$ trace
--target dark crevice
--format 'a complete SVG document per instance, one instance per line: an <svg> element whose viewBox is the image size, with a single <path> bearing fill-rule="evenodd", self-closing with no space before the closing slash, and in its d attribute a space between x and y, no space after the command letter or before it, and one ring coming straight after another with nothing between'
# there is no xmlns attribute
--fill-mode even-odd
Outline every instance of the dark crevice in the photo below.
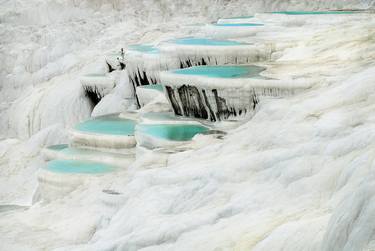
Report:
<svg viewBox="0 0 375 251"><path fill-rule="evenodd" d="M106 61L107 66L108 70L109 73L114 71L115 69Z"/></svg>
<svg viewBox="0 0 375 251"><path fill-rule="evenodd" d="M210 114L210 119L212 122L216 121L216 118L214 113L208 100L205 90L202 90L203 95L204 99L205 102Z"/></svg>
<svg viewBox="0 0 375 251"><path fill-rule="evenodd" d="M234 109L235 108L228 108L227 103L226 105L226 100L218 95L218 93L217 89L213 89L212 92L214 95L216 103L217 109L216 115L219 120L226 119L230 117L228 116L235 115L236 113Z"/></svg>
<svg viewBox="0 0 375 251"><path fill-rule="evenodd" d="M172 108L175 114L181 116L183 115L177 99L174 92L173 88L169 87L171 86L166 86L166 88L167 94L172 106Z"/></svg>
<svg viewBox="0 0 375 251"><path fill-rule="evenodd" d="M126 64L122 62L118 63L120 64L120 69L123 70L126 68Z"/></svg>
<svg viewBox="0 0 375 251"><path fill-rule="evenodd" d="M208 119L208 114L205 108L200 94L197 88L193 86L182 85L182 86L178 88L178 91L185 117L186 116L191 116L197 118Z"/></svg>
<svg viewBox="0 0 375 251"><path fill-rule="evenodd" d="M101 95L95 87L93 88L90 86L86 86L85 88L84 86L85 96L89 99L91 104L93 107L97 105L99 103L103 96Z"/></svg>

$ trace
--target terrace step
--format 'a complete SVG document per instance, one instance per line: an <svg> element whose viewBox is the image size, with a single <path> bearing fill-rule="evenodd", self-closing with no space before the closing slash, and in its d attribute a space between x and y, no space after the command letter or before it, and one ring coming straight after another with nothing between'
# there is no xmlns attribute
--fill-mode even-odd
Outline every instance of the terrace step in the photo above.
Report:
<svg viewBox="0 0 375 251"><path fill-rule="evenodd" d="M103 74L89 74L82 76L80 79L81 84L86 94L95 106L105 95L106 95L111 92L111 90L115 87L115 83L114 79L107 75Z"/></svg>
<svg viewBox="0 0 375 251"><path fill-rule="evenodd" d="M129 148L135 147L136 142L134 136L134 130L136 122L135 120L120 117L118 113L111 115L107 115L94 118L78 124L71 132L71 146L83 148L96 148L108 152L127 153Z"/></svg>
<svg viewBox="0 0 375 251"><path fill-rule="evenodd" d="M42 155L44 159L48 161L57 159L70 160L74 160L91 161L108 164L121 167L126 167L130 165L135 159L135 155L134 151L128 150L130 151L126 154L112 153L89 149L73 147L68 147L70 146L66 145L56 145L45 148L42 151Z"/></svg>
<svg viewBox="0 0 375 251"><path fill-rule="evenodd" d="M64 196L77 189L77 187L90 180L99 178L118 169L117 167L110 165L91 161L75 160L53 160L48 162L43 168L41 168L38 174L38 194L40 198L46 201L55 200Z"/></svg>
<svg viewBox="0 0 375 251"><path fill-rule="evenodd" d="M174 149L186 144L197 134L205 132L210 129L197 121L177 118L172 113L148 113L143 116L137 125L135 131L135 135L137 142L137 146L141 146L150 149Z"/></svg>
<svg viewBox="0 0 375 251"><path fill-rule="evenodd" d="M267 68L251 65L226 65L224 66L201 66L188 68L161 73L161 79L167 93L167 97L176 115L208 120L213 122L225 120L239 120L253 116L256 111L257 105L260 97L283 97L293 95L303 91L311 87L312 83L304 79L299 80L293 79L270 79L261 74Z"/></svg>

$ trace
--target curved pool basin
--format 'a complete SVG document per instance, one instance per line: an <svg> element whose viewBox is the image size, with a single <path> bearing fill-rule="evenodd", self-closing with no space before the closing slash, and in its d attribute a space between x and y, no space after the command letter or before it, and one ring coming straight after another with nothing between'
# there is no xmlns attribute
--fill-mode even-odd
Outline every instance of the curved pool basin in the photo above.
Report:
<svg viewBox="0 0 375 251"><path fill-rule="evenodd" d="M139 52L148 53L152 54L159 53L159 49L153 46L154 45L140 44L134 44L136 45L131 45L127 48L130 50Z"/></svg>
<svg viewBox="0 0 375 251"><path fill-rule="evenodd" d="M258 66L244 66L238 65L234 66L198 66L182 69L172 71L176 74L201 76L213 78L251 78L249 77L256 78L260 78L262 77L258 74L266 69Z"/></svg>
<svg viewBox="0 0 375 251"><path fill-rule="evenodd" d="M182 45L188 45L207 46L228 46L243 45L247 45L247 43L237 42L239 41L225 40L214 39L204 38L179 38L181 39L177 39L169 41L175 44Z"/></svg>
<svg viewBox="0 0 375 251"><path fill-rule="evenodd" d="M158 138L166 140L175 141L188 141L192 139L196 134L208 131L209 129L205 126L194 124L141 124L136 127L137 132L145 134Z"/></svg>
<svg viewBox="0 0 375 251"><path fill-rule="evenodd" d="M97 174L111 172L115 170L115 167L112 166L107 164L99 163L90 161L72 160L53 160L48 162L45 168L45 169L49 171L58 173L77 174Z"/></svg>
<svg viewBox="0 0 375 251"><path fill-rule="evenodd" d="M47 147L47 149L51 150L60 151L65 149L69 147L69 145L67 144L58 144L56 145L52 145Z"/></svg>
<svg viewBox="0 0 375 251"><path fill-rule="evenodd" d="M120 118L116 115L107 115L88 120L81 123L74 128L79 131L84 132L99 134L116 135L122 135L122 136L126 135L130 136L134 135L135 120Z"/></svg>

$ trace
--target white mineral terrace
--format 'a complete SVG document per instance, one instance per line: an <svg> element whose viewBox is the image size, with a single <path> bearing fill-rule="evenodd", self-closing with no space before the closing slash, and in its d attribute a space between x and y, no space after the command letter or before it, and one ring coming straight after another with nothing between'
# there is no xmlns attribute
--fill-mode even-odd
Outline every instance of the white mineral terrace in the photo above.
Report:
<svg viewBox="0 0 375 251"><path fill-rule="evenodd" d="M269 45L265 43L249 43L232 40L225 40L205 38L182 38L164 42L159 45L160 51L161 51L167 54L174 55L178 58L181 68L199 65L211 65L234 64L245 64L251 62L263 61L270 58L271 49Z"/></svg>
<svg viewBox="0 0 375 251"><path fill-rule="evenodd" d="M134 129L135 123L132 119L120 118L119 115L110 115L95 118L91 120L86 121L77 125L74 129L71 130L71 144L74 146L93 148L106 149L113 152L125 152L126 154L128 148L134 147L136 143L134 137Z"/></svg>
<svg viewBox="0 0 375 251"><path fill-rule="evenodd" d="M129 75L130 80L135 87L137 86L144 85L155 84L159 82L159 74L160 70L175 69L180 67L176 58L169 55L161 54L158 48L150 45L135 45L130 47L126 54L126 69Z"/></svg>
<svg viewBox="0 0 375 251"><path fill-rule="evenodd" d="M214 122L225 120L237 120L252 117L255 113L259 100L263 97L286 97L300 93L307 90L312 87L313 83L311 80L290 78L286 79L272 79L261 75L267 68L248 65L227 65L225 66L206 66L192 67L179 70L175 70L161 73L161 80L165 88L167 97L176 115L192 117L208 120Z"/></svg>
<svg viewBox="0 0 375 251"><path fill-rule="evenodd" d="M88 74L81 77L80 81L84 89L88 95L92 95L96 96L97 100L99 100L106 95L110 93L110 92L115 86L115 80L110 76L108 76L104 74Z"/></svg>
<svg viewBox="0 0 375 251"><path fill-rule="evenodd" d="M255 23L246 22L244 23L240 23L236 22L230 23L224 23L208 24L202 27L202 31L207 37L218 38L216 39L236 38L254 36L258 33L266 29L267 24L259 23L261 22Z"/></svg>
<svg viewBox="0 0 375 251"><path fill-rule="evenodd" d="M222 0L183 1L179 0L144 1L134 0L16 0L4 0L0 8L0 119L0 251L205 251L375 251L375 4L375 0Z"/></svg>
<svg viewBox="0 0 375 251"><path fill-rule="evenodd" d="M38 195L45 201L55 200L68 194L74 190L80 185L91 180L97 179L104 175L115 171L119 168L111 165L97 162L82 160L70 160L62 159L60 160L54 160L47 162L46 166L39 171L38 178L39 187L38 188Z"/></svg>
<svg viewBox="0 0 375 251"><path fill-rule="evenodd" d="M216 23L219 24L235 24L252 23L261 23L261 21L255 17L253 16L240 16L236 17L231 17L223 18L219 18Z"/></svg>
<svg viewBox="0 0 375 251"><path fill-rule="evenodd" d="M238 89L246 91L249 90L253 90L258 96L268 96L279 97L292 95L310 88L314 85L314 80L303 78L295 78L291 77L283 79L277 79L267 78L266 76L262 76L262 72L257 76L221 77L220 73L217 75L207 76L199 73L195 74L193 71L199 67L192 67L192 73L182 70L174 70L161 73L161 81L164 85L175 86L190 85L207 89ZM218 71L227 68L236 68L249 67L245 65L240 66L228 65L226 66L218 66ZM215 69L215 66L207 66L208 69L212 68Z"/></svg>
<svg viewBox="0 0 375 251"><path fill-rule="evenodd" d="M109 164L115 166L119 166L124 168L131 165L135 158L134 152L129 151L125 154L113 153L109 152L105 152L105 149L101 149L102 151L84 148L70 147L67 145L61 145L63 147L58 148L59 145L50 147L44 148L41 153L47 161L56 159L79 160L91 161Z"/></svg>
<svg viewBox="0 0 375 251"><path fill-rule="evenodd" d="M144 147L150 149L163 149L173 151L177 146L185 145L191 141L195 135L209 130L209 128L194 120L180 119L169 113L150 113L142 116L135 129L135 137L137 142L137 146Z"/></svg>

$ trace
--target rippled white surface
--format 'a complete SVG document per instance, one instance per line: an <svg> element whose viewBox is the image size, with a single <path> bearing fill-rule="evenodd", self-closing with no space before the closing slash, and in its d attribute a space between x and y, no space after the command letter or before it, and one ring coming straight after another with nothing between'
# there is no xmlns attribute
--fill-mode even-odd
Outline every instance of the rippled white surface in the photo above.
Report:
<svg viewBox="0 0 375 251"><path fill-rule="evenodd" d="M93 112L79 84L79 75L105 72L104 55L132 43L154 43L180 36L196 35L199 29L191 24L212 22L217 18L252 14L258 11L274 11L288 9L325 9L374 7L374 1L297 1L273 0L248 2L244 0L232 1L124 1L28 1L1 1L0 14L0 55L3 60L0 66L0 137L4 138L0 143L0 206L0 239L4 250L282 250L370 250L375 247L374 225L375 109L375 18L366 14L349 17L323 17L318 20L306 20L299 18L257 16L273 26L249 38L240 38L245 42L266 42L272 44L271 67L267 72L268 76L305 77L316 81L315 86L307 92L290 98L262 101L258 112L250 121L229 132L223 141L215 140L208 136L197 136L197 150L171 155L168 160L168 167L151 169L137 168L137 163L129 170L84 184L62 199L48 203L36 202L31 207L32 199L37 202L36 174L42 163L39 151L43 146L67 142L66 130L88 117ZM126 97L123 86L117 88L95 108L93 115L125 109L129 104L117 102ZM106 189L117 191L119 195L103 193ZM8 205L27 205L26 209Z"/></svg>

